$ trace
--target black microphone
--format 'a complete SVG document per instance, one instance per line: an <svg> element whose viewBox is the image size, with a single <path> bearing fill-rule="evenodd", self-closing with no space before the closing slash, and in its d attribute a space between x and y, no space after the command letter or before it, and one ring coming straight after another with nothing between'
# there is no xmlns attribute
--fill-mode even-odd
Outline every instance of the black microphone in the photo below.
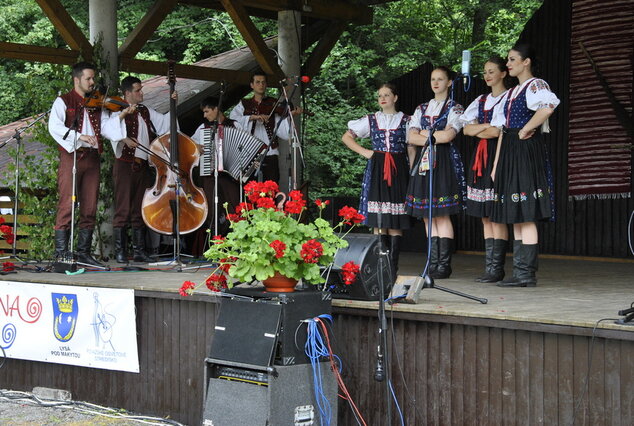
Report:
<svg viewBox="0 0 634 426"><path fill-rule="evenodd" d="M381 350L381 345L377 346L377 363L375 369L374 377L375 381L382 382L385 378L385 372L383 364L383 356Z"/></svg>
<svg viewBox="0 0 634 426"><path fill-rule="evenodd" d="M618 315L623 316L629 315L630 313L634 313L634 307L632 307L627 309L618 311Z"/></svg>
<svg viewBox="0 0 634 426"><path fill-rule="evenodd" d="M469 77L470 73L470 68L471 52L468 50L463 50L462 55L462 60L461 73L463 77L463 86L466 86L467 82L467 78Z"/></svg>

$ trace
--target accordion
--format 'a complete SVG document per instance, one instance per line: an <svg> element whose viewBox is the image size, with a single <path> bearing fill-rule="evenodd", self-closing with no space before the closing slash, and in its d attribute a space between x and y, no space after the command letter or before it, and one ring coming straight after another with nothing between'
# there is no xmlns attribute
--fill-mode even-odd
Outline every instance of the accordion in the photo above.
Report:
<svg viewBox="0 0 634 426"><path fill-rule="evenodd" d="M246 182L255 171L259 167L267 153L267 146L264 142L245 131L232 127L225 127L223 126L218 128L221 137L220 142L220 148L218 154L220 158L219 165L219 170L225 171L231 175L234 179ZM216 166L216 142L211 140L212 136L212 129L203 129L203 142L204 150L202 156L200 174L202 176L212 176Z"/></svg>

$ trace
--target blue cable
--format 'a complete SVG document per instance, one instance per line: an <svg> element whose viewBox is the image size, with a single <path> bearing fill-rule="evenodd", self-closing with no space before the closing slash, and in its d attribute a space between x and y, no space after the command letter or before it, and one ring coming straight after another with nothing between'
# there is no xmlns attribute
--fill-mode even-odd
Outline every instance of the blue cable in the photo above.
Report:
<svg viewBox="0 0 634 426"><path fill-rule="evenodd" d="M404 426L405 424L402 411L399 404L394 391L393 388L391 380L388 382L391 393L396 406L400 417L401 422L401 426L402 424Z"/></svg>
<svg viewBox="0 0 634 426"><path fill-rule="evenodd" d="M322 336L319 330L319 326L315 318L307 320L307 340L305 346L305 354L310 358L313 375L313 384L315 391L315 397L320 414L320 425L330 425L332 414L332 407L323 391L323 386L321 372L320 357L330 357L329 349L324 343ZM326 314L322 314L317 317L322 318L332 321L332 316Z"/></svg>

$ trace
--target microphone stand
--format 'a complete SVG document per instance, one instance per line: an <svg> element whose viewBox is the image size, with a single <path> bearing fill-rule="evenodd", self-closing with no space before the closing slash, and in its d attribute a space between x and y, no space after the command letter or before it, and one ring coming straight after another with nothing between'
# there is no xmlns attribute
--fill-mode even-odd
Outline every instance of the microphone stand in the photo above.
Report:
<svg viewBox="0 0 634 426"><path fill-rule="evenodd" d="M15 165L14 190L13 223L13 231L14 237L12 245L12 252L11 256L0 257L0 259L14 258L16 260L24 263L25 261L17 256L18 215L20 191L20 157L22 145L22 134L36 124L50 112L50 110L38 116L33 122L26 126L15 130L14 135L0 144L0 150L12 140L16 140Z"/></svg>
<svg viewBox="0 0 634 426"><path fill-rule="evenodd" d="M298 152L304 168L305 168L304 158L296 128L294 118L292 114L290 99L292 99L299 85L299 79L294 83L294 87L289 97L285 86L286 85L282 84L282 90L284 101L286 104L285 112L286 117L281 117L279 121L276 124L274 135L276 134L283 119L289 119L289 142L291 145L292 152L291 156L292 170L289 182L289 189L295 190L298 188L297 181L297 158Z"/></svg>
<svg viewBox="0 0 634 426"><path fill-rule="evenodd" d="M481 298L451 289L435 285L434 280L429 273L432 238L432 232L433 206L431 202L433 199L433 190L434 176L435 150L434 151L435 140L433 134L436 130L434 123L429 131L429 137L427 143L421 150L419 161L414 164L411 174L416 173L420 163L423 159L426 149L428 153L429 171L429 190L428 199L430 200L428 212L427 246L427 261L424 270L415 280L411 285L405 299L409 303L417 303L422 289L427 288L433 288L459 296L474 300L484 304L489 301L485 298ZM435 124L442 120L438 119Z"/></svg>
<svg viewBox="0 0 634 426"><path fill-rule="evenodd" d="M377 275L379 287L379 303L378 314L379 328L378 330L379 340L377 348L377 364L375 369L374 380L380 382L385 380L387 419L386 424L391 424L392 412L391 385L391 378L387 334L388 330L384 299L386 294L383 276L384 260L388 253L383 246L381 239L381 229L382 215L379 211L378 216L378 233L376 234L379 248L378 271ZM389 276L393 276L391 270ZM388 262L388 268L391 268Z"/></svg>

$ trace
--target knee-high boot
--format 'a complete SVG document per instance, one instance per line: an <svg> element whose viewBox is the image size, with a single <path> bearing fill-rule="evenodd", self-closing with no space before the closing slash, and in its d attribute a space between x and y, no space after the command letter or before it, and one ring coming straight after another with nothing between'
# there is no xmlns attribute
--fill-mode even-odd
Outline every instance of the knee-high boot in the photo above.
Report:
<svg viewBox="0 0 634 426"><path fill-rule="evenodd" d="M535 287L537 283L536 274L538 266L538 244L521 244L519 249L520 253L520 262L518 266L518 272L513 283L503 284L503 282L499 283L498 286L511 287Z"/></svg>
<svg viewBox="0 0 634 426"><path fill-rule="evenodd" d="M78 234L77 253L77 261L81 263L93 266L103 267L105 266L92 257L91 252L91 248L93 232L93 229L80 229Z"/></svg>
<svg viewBox="0 0 634 426"><path fill-rule="evenodd" d="M495 239L493 242L491 257L491 267L488 276L483 277L479 282L488 283L492 283L497 282L503 279L505 275L504 267L508 243L507 240Z"/></svg>
<svg viewBox="0 0 634 426"><path fill-rule="evenodd" d="M492 262L493 254L493 248L494 238L485 238L485 273L474 280L477 282L491 282L489 281L482 281L488 279L491 275Z"/></svg>
<svg viewBox="0 0 634 426"><path fill-rule="evenodd" d="M454 239L450 238L439 238L438 265L437 269L435 273L430 274L432 278L437 279L442 279L449 278L452 272L451 263L452 256L454 248Z"/></svg>
<svg viewBox="0 0 634 426"><path fill-rule="evenodd" d="M148 256L145 251L145 227L133 228L133 260L136 262L150 262L154 260Z"/></svg>
<svg viewBox="0 0 634 426"><path fill-rule="evenodd" d="M430 255L428 261L429 265L428 267L427 274L431 276L431 275L436 273L438 267L439 251L439 237L432 237L429 241L431 242L431 246Z"/></svg>
<svg viewBox="0 0 634 426"><path fill-rule="evenodd" d="M522 253L520 249L522 245L522 240L513 240L513 276L498 282L497 285L501 287L512 286L516 286L519 281L518 277L520 273L521 266L522 260Z"/></svg>
<svg viewBox="0 0 634 426"><path fill-rule="evenodd" d="M70 233L69 230L55 230L54 243L55 241L55 259L61 259L66 255L68 251L68 247L69 237Z"/></svg>
<svg viewBox="0 0 634 426"><path fill-rule="evenodd" d="M115 258L118 263L128 263L127 252L127 232L126 228L116 227L113 230L114 246Z"/></svg>
<svg viewBox="0 0 634 426"><path fill-rule="evenodd" d="M396 280L398 272L398 265L400 253L400 247L402 236L398 235L390 235L390 252L391 268L394 281Z"/></svg>

